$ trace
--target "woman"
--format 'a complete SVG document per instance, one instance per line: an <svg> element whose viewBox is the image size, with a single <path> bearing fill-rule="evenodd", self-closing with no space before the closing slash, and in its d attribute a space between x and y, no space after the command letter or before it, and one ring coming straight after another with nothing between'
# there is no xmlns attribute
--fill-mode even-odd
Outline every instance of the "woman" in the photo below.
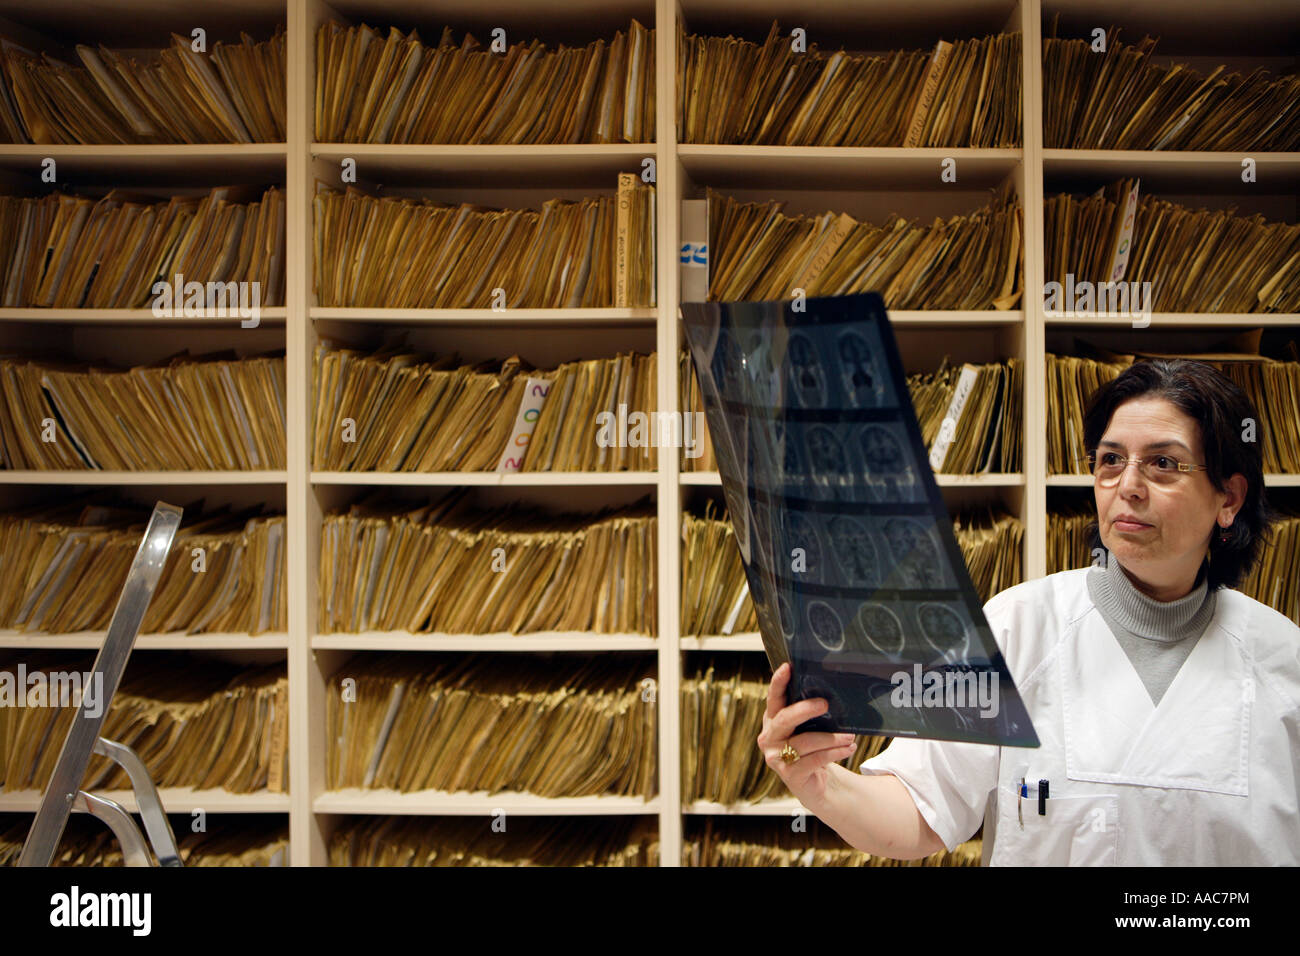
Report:
<svg viewBox="0 0 1300 956"><path fill-rule="evenodd" d="M853 734L792 733L799 724L828 710L820 697L784 706L789 665L779 667L771 683L759 748L799 801L859 850L899 859L917 859L970 838L984 822L984 864L1239 865L1300 863L1300 628L1278 612L1231 589L1250 570L1273 515L1265 500L1255 412L1246 396L1222 374L1201 362L1156 360L1136 363L1094 394L1085 413L1084 440L1093 477L1098 521L1090 526L1095 566L1055 574L1002 591L985 605L985 615L1034 722L1042 747L1034 749L898 738L856 773L836 763L853 753Z"/></svg>

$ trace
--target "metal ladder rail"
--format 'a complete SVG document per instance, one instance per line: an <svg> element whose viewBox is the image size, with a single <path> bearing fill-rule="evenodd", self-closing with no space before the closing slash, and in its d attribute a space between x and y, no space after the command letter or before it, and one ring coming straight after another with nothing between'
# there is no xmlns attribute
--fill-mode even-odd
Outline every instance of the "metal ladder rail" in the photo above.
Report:
<svg viewBox="0 0 1300 956"><path fill-rule="evenodd" d="M102 701L93 717L83 695L78 714L74 719L20 855L17 866L49 866L73 809L88 812L107 823L119 838L127 865L149 865L149 857L138 828L124 807L80 790L92 752L114 759L128 774L154 851L163 866L182 866L173 834L155 788L143 764L130 748L99 736L129 658L143 618L159 580L183 513L178 507L159 501L154 509L133 561L106 635L91 672L91 680L102 680Z"/></svg>

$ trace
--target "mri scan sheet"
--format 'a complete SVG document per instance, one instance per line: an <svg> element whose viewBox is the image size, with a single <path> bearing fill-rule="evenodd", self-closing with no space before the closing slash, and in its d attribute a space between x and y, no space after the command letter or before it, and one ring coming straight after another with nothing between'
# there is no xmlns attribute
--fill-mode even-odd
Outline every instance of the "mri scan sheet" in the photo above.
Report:
<svg viewBox="0 0 1300 956"><path fill-rule="evenodd" d="M830 711L799 728L1033 747L1038 739L984 615L959 548L915 416L893 331L879 295L864 294L790 302L682 303L685 332L701 389L727 506L767 655L774 669L787 659L793 665L788 701L824 696Z"/></svg>

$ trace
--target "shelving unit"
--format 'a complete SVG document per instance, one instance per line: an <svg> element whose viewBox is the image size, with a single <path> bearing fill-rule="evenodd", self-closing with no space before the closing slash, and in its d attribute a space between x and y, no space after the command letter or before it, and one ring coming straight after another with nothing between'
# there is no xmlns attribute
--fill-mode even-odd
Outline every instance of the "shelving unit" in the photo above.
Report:
<svg viewBox="0 0 1300 956"><path fill-rule="evenodd" d="M762 652L757 634L693 638L679 635L680 525L686 505L719 489L717 473L683 473L676 448L659 448L656 471L605 474L375 473L315 471L309 458L312 349L325 337L368 345L388 329L406 329L413 346L488 358L517 352L538 364L628 350L657 351L659 409L677 412L680 201L713 186L739 199L784 198L793 212L841 210L878 220L891 211L922 218L968 211L986 203L988 189L1011 177L1024 207L1024 296L1019 308L1004 312L898 312L891 315L908 369L934 369L945 354L960 362L1015 357L1025 360L1024 465L1013 475L939 476L950 506L995 501L1025 522L1025 576L1046 574L1046 517L1051 489L1087 487L1089 479L1046 474L1045 352L1054 336L1128 325L1128 320L1045 317L1037 290L1044 286L1043 199L1047 192L1136 174L1163 196L1233 202L1296 222L1300 154L1255 154L1259 190L1241 187L1239 155L1044 149L1042 138L1041 37L1054 12L1063 14L1062 32L1118 23L1129 41L1148 29L1174 38L1159 49L1176 60L1294 65L1300 10L1284 0L1259 0L1222 10L1136 0L833 0L805 7L776 0L580 0L558 8L515 0L450 0L435 7L414 0L227 0L219 5L165 11L144 2L93 13L79 0L48 0L38 8L0 0L0 15L68 42L163 46L169 33L205 26L210 40L269 36L279 21L287 26L287 134L285 143L157 146L0 146L0 188L37 188L41 158L56 157L60 184L149 184L196 190L237 181L282 185L286 190L286 306L264 310L258 329L240 329L237 320L158 319L147 310L0 309L0 346L48 346L128 363L152 360L178 348L286 349L287 464L285 470L252 472L0 472L0 504L34 501L45 487L114 486L145 504L157 497L277 505L287 513L288 634L275 635L143 635L136 648L194 649L263 662L268 653L286 662L290 691L288 795L163 790L167 810L288 814L292 863L323 865L329 834L344 814L427 814L489 817L495 810L532 815L657 815L663 866L679 864L685 818L719 814L789 816L799 805L787 798L739 808L681 801L679 696L684 654L700 651ZM659 701L658 797L545 799L526 794L406 793L325 790L325 698L329 679L352 654L378 651L618 653L644 654ZM464 485L485 506L519 499L574 511L632 501L652 491L658 522L658 635L537 634L494 635L319 634L316 619L321 523L325 512L377 487L405 494ZM657 169L657 307L652 309L368 309L319 306L313 292L312 198L317 179L338 187L341 161L355 158L360 180L385 184L384 193L528 206L544 198L614 193L617 171L638 171L649 156ZM510 42L530 36L573 44L611 35L634 17L656 29L656 135L654 143L547 146L404 145L316 143L313 134L316 29L327 19L419 30L427 43L444 23L482 38L495 26L506 26ZM677 21L694 31L761 38L774 17L825 49L930 48L936 40L1010 30L1022 32L1023 145L1017 149L791 148L678 144L676 135L675 38ZM1260 326L1300 332L1299 315L1156 314L1147 333ZM0 635L0 648L95 647L94 635ZM31 811L35 794L0 794L0 811ZM957 161L958 183L940 183L939 163L949 156ZM1269 485L1295 494L1300 475L1269 476Z"/></svg>

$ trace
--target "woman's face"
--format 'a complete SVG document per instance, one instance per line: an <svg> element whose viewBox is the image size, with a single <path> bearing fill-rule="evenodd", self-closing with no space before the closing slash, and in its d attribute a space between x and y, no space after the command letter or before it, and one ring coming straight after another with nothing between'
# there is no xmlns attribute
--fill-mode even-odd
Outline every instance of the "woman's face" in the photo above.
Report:
<svg viewBox="0 0 1300 956"><path fill-rule="evenodd" d="M1117 484L1108 488L1093 482L1101 540L1143 591L1159 600L1173 600L1189 592L1217 525L1230 526L1245 497L1246 479L1240 473L1228 479L1226 492L1216 491L1204 470L1182 473L1170 483L1149 482L1134 463L1125 468ZM1099 453L1111 451L1129 459L1163 452L1187 464L1206 465L1198 422L1165 399L1148 396L1128 400L1116 408L1099 444ZM1127 514L1141 524L1133 524L1120 520Z"/></svg>

